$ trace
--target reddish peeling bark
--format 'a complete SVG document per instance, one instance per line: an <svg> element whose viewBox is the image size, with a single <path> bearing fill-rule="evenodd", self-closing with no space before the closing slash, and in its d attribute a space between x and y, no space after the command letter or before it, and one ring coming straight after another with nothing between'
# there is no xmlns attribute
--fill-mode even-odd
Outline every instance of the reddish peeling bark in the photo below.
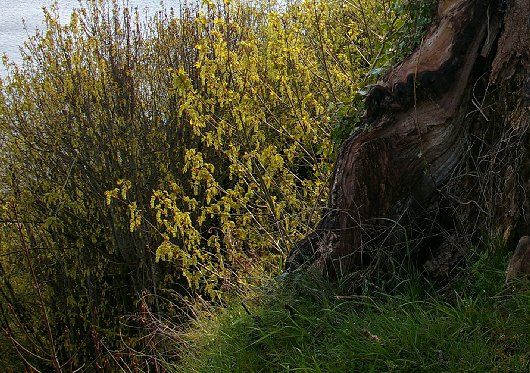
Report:
<svg viewBox="0 0 530 373"><path fill-rule="evenodd" d="M519 72L528 72L527 55L530 48L528 22L530 1L510 1L507 10L502 1L446 0L439 3L437 20L428 31L422 43L410 57L387 75L385 79L372 89L366 101L367 112L365 120L366 128L360 130L343 143L337 159L331 185L327 212L315 232L300 242L290 255L287 266L291 269L306 261L320 272L343 274L373 265L378 259L378 251L399 241L406 244L408 228L417 224L435 200L440 198L441 189L463 160L467 147L469 135L475 128L468 118L472 109L476 116L487 117L482 108L476 109L475 90L479 78L491 76L490 83L502 86ZM514 104L510 103L504 110L511 110Z"/></svg>

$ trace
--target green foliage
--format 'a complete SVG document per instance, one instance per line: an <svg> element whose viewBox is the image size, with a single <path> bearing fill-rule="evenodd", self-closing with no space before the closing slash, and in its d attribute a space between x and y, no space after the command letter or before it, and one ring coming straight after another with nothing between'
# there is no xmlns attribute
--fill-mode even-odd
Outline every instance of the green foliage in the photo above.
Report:
<svg viewBox="0 0 530 373"><path fill-rule="evenodd" d="M245 301L250 316L241 305L234 304L221 313L205 314L187 333L186 356L181 365L172 366L174 371L197 372L259 371L264 372L288 371L323 372L450 372L456 371L525 372L529 369L530 338L527 331L530 296L529 290L512 294L460 294L452 300L434 290L419 277L413 277L393 295L334 295L328 285L320 284L314 279L294 274L280 285ZM416 289L425 289L420 294Z"/></svg>
<svg viewBox="0 0 530 373"><path fill-rule="evenodd" d="M469 302L470 298L480 302L490 303L491 299L505 290L506 267L509 259L512 254L500 238L494 238L487 242L486 248L482 249L471 247L463 264L465 270L459 271L459 275L452 279L450 286L452 290L450 297ZM466 294L465 298L458 294Z"/></svg>
<svg viewBox="0 0 530 373"><path fill-rule="evenodd" d="M359 7L343 6L338 15L330 18L332 24L327 25L328 29L334 30L337 20L349 19L345 43L350 46L349 55L357 60L350 65L356 70L351 72L353 79L352 87L355 88L347 102L335 102L332 118L333 129L331 135L335 144L340 144L351 135L362 120L364 108L364 98L368 94L370 85L381 79L392 66L404 60L411 51L421 43L426 27L432 20L437 2L428 0L409 0L392 2L376 1L359 2Z"/></svg>
<svg viewBox="0 0 530 373"><path fill-rule="evenodd" d="M163 10L144 22L137 11L119 7L116 1L88 0L72 14L69 24L59 24L57 8L45 11L46 28L26 41L21 66L8 63L8 76L0 82L0 171L2 291L2 327L13 332L11 342L29 370L30 364L48 368L56 358L72 369L90 361L102 368L128 363L145 368L152 361L113 352L156 349L146 336L146 313L161 317L181 316L188 297L223 302L234 289L256 281L252 274L258 271L278 272L287 250L316 224L326 200L327 181L331 171L334 145L347 137L362 115L361 97L356 93L395 60L386 51L413 26L420 30L414 1L401 8L392 2L297 1L283 7L273 2L215 1L183 6L178 14ZM418 42L416 34L398 50ZM26 271L30 264L36 269L34 277ZM19 340L30 353L15 346ZM47 307L35 307L43 300Z"/></svg>

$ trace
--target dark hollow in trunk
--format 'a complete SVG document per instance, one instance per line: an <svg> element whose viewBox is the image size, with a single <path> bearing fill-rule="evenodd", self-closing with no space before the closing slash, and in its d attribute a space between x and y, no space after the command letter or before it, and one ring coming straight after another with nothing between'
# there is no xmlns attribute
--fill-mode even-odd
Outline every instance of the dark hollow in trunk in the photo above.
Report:
<svg viewBox="0 0 530 373"><path fill-rule="evenodd" d="M392 265L388 259L411 254L426 269L435 274L447 273L474 238L497 235L509 242L528 227L528 211L525 193L529 186L528 137L530 90L529 58L530 1L447 0L439 3L437 18L428 31L422 43L408 59L388 73L384 80L370 91L366 101L365 125L342 144L332 177L327 210L316 230L295 246L286 262L288 271L304 263L326 275L340 276L378 268L391 271Z"/></svg>

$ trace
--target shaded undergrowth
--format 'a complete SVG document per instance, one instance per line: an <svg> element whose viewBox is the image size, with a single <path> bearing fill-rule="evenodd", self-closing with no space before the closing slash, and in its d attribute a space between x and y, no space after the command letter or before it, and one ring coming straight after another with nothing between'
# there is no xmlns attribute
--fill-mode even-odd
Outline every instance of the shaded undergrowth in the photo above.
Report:
<svg viewBox="0 0 530 373"><path fill-rule="evenodd" d="M530 335L528 331L530 304L530 291L503 288L504 268L507 256L484 252L450 287L455 290L445 290L437 284L430 283L412 271L388 294L344 295L340 290L305 274L293 273L259 291L259 295L236 302L221 311L205 312L187 334L187 350L181 365L172 367L176 371L203 372L276 372L280 371L325 372L528 372L530 368Z"/></svg>

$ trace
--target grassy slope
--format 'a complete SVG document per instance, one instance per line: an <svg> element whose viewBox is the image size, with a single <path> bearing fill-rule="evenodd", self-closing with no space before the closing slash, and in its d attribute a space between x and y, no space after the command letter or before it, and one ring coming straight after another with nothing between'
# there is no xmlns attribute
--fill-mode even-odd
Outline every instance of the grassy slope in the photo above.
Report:
<svg viewBox="0 0 530 373"><path fill-rule="evenodd" d="M452 286L455 290L440 292L417 276L402 282L391 295L373 294L366 296L338 296L329 286L296 274L261 291L259 296L244 301L250 316L239 302L222 311L205 313L188 333L189 344L182 366L174 367L175 371L198 372L272 372L280 371L333 372L530 372L530 290L510 292L502 290L503 272L506 256L486 253Z"/></svg>

